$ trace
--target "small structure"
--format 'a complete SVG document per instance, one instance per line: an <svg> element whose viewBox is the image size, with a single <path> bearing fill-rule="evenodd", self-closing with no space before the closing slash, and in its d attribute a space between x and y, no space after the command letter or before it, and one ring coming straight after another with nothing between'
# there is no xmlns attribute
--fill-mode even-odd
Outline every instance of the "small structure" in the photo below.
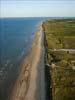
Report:
<svg viewBox="0 0 75 100"><path fill-rule="evenodd" d="M56 66L53 62L51 65L52 69L56 68Z"/></svg>
<svg viewBox="0 0 75 100"><path fill-rule="evenodd" d="M72 66L72 69L75 70L75 66Z"/></svg>

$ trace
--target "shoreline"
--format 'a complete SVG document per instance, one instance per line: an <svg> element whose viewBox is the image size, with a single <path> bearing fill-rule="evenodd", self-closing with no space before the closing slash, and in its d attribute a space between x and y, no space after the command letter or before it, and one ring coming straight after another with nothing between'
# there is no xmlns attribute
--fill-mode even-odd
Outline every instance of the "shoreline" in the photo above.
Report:
<svg viewBox="0 0 75 100"><path fill-rule="evenodd" d="M42 23L39 27L38 31L39 30L40 31L36 32L36 33L33 40L31 48L30 48L28 56L27 55L23 62L20 73L16 81L12 91L10 95L10 100L24 100L22 99L26 100L30 100L27 98L31 98L29 97L30 92L28 95L28 90L31 85L30 83L31 79L30 81L31 77L31 73L33 66L35 68L37 66L40 59L42 46L41 47L42 39ZM34 92L31 96L32 97L33 94L34 96ZM34 89L33 92L35 91Z"/></svg>

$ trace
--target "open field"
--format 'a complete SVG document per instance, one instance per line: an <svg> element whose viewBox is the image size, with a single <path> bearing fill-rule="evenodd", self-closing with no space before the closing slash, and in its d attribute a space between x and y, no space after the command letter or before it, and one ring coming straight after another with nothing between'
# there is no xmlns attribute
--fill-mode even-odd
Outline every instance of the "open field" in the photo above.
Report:
<svg viewBox="0 0 75 100"><path fill-rule="evenodd" d="M75 53L73 52L66 51L66 49L70 49L74 50L75 48L75 20L51 20L49 21L49 20L43 23L43 27L45 39L45 61L47 62L45 62L49 70L48 73L50 74L51 78L51 83L50 87L52 88L52 94L53 100L75 100ZM60 50L63 49L65 50Z"/></svg>
<svg viewBox="0 0 75 100"><path fill-rule="evenodd" d="M64 43L65 45L66 43L65 48L70 48L68 49L72 48L70 49L75 49L75 36L65 36L64 39Z"/></svg>
<svg viewBox="0 0 75 100"><path fill-rule="evenodd" d="M48 47L51 48L71 48L75 49L75 20L71 21L68 21L64 20L66 21L62 20L58 21L59 20L53 20L51 21L46 21L46 24L43 24L45 30L44 30L46 34L46 36L48 43Z"/></svg>

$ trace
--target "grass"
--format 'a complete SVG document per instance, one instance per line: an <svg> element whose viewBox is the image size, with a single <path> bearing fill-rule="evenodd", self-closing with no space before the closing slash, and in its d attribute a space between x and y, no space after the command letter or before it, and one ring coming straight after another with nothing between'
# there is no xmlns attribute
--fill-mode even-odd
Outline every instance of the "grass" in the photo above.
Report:
<svg viewBox="0 0 75 100"><path fill-rule="evenodd" d="M65 48L71 49L69 48L74 49L75 49L75 36L65 36L64 39Z"/></svg>
<svg viewBox="0 0 75 100"><path fill-rule="evenodd" d="M47 57L45 57L45 58L46 64L50 64L51 68L50 72L52 84L52 90L53 100L75 100L75 69L72 68L75 67L75 54L72 54L68 52L62 51L63 52L59 51L54 52L56 51L50 51L50 49L58 49L62 48L67 49L75 49L75 19L71 20L72 19L66 19L64 20L50 20L49 22L49 20L43 23L43 28L46 40L45 40L47 43L47 45L45 45L46 53L45 51L45 56L47 55Z"/></svg>
<svg viewBox="0 0 75 100"><path fill-rule="evenodd" d="M61 21L63 20L57 21L59 20L54 20L52 21L46 21L46 24L43 24L45 31L48 43L49 48L71 48L75 49L75 22L71 21L73 22L65 21ZM72 42L72 46L70 45Z"/></svg>

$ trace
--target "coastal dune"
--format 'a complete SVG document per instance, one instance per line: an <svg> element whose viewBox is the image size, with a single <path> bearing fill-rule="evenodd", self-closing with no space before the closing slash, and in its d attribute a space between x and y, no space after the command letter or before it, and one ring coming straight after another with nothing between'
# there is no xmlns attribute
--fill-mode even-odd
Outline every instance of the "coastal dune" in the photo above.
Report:
<svg viewBox="0 0 75 100"><path fill-rule="evenodd" d="M28 55L24 60L22 66L21 65L21 70L19 75L12 90L10 97L10 100L39 100L41 99L37 99L35 96L35 94L37 87L36 81L38 74L38 73L37 69L39 61L41 56L42 50L42 34L43 36L42 31L42 26L41 24L38 32L36 32L33 42L32 46Z"/></svg>

